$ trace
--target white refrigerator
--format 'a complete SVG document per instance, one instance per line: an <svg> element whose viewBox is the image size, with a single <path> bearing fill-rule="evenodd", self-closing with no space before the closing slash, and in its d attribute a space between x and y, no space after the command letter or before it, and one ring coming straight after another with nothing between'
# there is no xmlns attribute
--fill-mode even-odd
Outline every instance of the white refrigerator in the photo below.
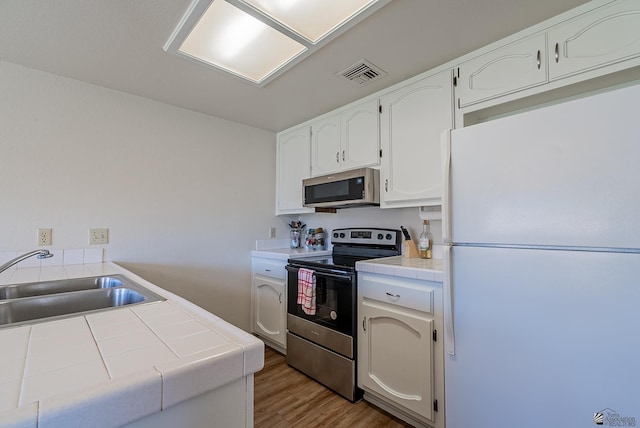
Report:
<svg viewBox="0 0 640 428"><path fill-rule="evenodd" d="M443 204L443 227L445 279L445 407L447 428L498 428L622 426L640 426L640 84L569 101L445 133L445 194Z"/></svg>

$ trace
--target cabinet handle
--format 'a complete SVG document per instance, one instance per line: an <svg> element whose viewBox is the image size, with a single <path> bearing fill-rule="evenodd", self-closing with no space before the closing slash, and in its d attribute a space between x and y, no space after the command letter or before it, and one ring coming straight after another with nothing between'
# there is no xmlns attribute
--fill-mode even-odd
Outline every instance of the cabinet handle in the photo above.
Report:
<svg viewBox="0 0 640 428"><path fill-rule="evenodd" d="M269 269L265 269L265 272L271 272L271 270Z"/></svg>
<svg viewBox="0 0 640 428"><path fill-rule="evenodd" d="M363 331L366 331L366 317L367 316L363 317L362 325L363 329Z"/></svg>
<svg viewBox="0 0 640 428"><path fill-rule="evenodd" d="M390 297L395 299L399 299L400 297L400 295L398 294L394 294L387 292L386 291L386 295Z"/></svg>
<svg viewBox="0 0 640 428"><path fill-rule="evenodd" d="M540 69L541 67L541 52L539 49L537 52L537 68Z"/></svg>
<svg viewBox="0 0 640 428"><path fill-rule="evenodd" d="M339 150L336 154L336 162L339 163Z"/></svg>
<svg viewBox="0 0 640 428"><path fill-rule="evenodd" d="M459 97L458 96L457 103L458 109L462 108L461 107L461 102Z"/></svg>
<svg viewBox="0 0 640 428"><path fill-rule="evenodd" d="M345 161L345 150L343 150L342 153L342 161Z"/></svg>
<svg viewBox="0 0 640 428"><path fill-rule="evenodd" d="M555 62L558 63L559 61L559 43L556 43L555 46Z"/></svg>
<svg viewBox="0 0 640 428"><path fill-rule="evenodd" d="M389 191L388 190L388 179L385 179L385 192Z"/></svg>
<svg viewBox="0 0 640 428"><path fill-rule="evenodd" d="M282 304L282 293L279 293L279 303Z"/></svg>

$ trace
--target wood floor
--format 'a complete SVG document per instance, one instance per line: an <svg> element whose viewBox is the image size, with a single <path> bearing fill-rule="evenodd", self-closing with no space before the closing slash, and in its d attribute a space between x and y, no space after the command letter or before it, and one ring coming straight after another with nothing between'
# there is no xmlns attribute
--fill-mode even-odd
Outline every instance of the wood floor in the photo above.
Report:
<svg viewBox="0 0 640 428"><path fill-rule="evenodd" d="M352 403L287 365L284 356L265 346L265 366L263 370L255 374L254 424L256 428L307 427L346 427L382 427L397 428L410 426L362 400L356 403Z"/></svg>

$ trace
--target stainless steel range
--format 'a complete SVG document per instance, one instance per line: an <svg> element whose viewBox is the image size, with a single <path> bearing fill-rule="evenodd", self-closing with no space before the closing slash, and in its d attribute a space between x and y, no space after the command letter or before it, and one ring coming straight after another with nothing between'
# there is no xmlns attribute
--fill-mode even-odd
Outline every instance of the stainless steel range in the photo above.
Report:
<svg viewBox="0 0 640 428"><path fill-rule="evenodd" d="M355 265L356 261L400 255L401 245L401 230L370 228L333 229L331 241L333 245L332 257L322 257L298 259L289 259L287 267L287 351L286 360L288 364L328 387L351 401L359 400L362 393L356 385L357 290ZM312 270L315 278L315 303L313 311L305 311L298 301L298 276L300 268Z"/></svg>

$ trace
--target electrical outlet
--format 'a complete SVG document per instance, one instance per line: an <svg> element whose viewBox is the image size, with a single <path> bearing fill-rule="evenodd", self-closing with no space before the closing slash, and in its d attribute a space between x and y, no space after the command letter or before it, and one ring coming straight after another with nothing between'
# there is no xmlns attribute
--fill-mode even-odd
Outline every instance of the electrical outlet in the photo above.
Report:
<svg viewBox="0 0 640 428"><path fill-rule="evenodd" d="M271 238L275 238L276 236L276 227L270 227L269 230L269 237Z"/></svg>
<svg viewBox="0 0 640 428"><path fill-rule="evenodd" d="M50 228L39 228L38 231L38 246L51 246L52 244L52 229Z"/></svg>
<svg viewBox="0 0 640 428"><path fill-rule="evenodd" d="M108 244L109 240L108 239L108 228L97 228L93 229L89 229L89 245L100 244Z"/></svg>

